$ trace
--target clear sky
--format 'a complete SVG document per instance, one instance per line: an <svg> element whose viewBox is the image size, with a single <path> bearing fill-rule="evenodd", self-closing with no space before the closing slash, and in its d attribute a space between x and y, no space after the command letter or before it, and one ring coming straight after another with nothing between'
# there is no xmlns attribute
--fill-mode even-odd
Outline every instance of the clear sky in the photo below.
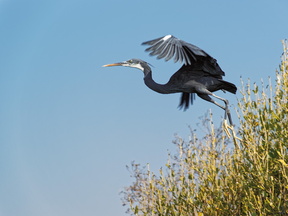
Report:
<svg viewBox="0 0 288 216"><path fill-rule="evenodd" d="M281 40L288 37L287 13L288 0L261 0L249 1L207 0L203 1L185 0L174 1L154 0L136 1L128 0L116 1L36 0L0 0L0 197L0 216L61 216L65 215L74 216L82 215L117 216L125 215L125 208L122 207L119 192L132 181L125 166L134 160L142 164L150 163L153 170L157 171L166 162L167 150L174 151L173 141L176 133L188 140L189 126L202 132L197 126L201 118L210 108L214 115L216 125L220 125L224 112L214 105L197 98L193 106L185 112L177 110L180 94L170 95L163 95L153 92L144 85L142 71L121 67L101 68L102 65L139 57L154 65L153 72L154 80L164 84L181 65L149 57L141 43L151 39L170 34L200 47L215 58L226 73L224 79L234 83L240 88L240 77L258 82L270 76L274 79L274 73L279 64L282 51ZM218 93L218 95L229 99L231 105L237 105L237 98L242 96L238 90L237 95ZM234 119L237 115L232 111Z"/></svg>

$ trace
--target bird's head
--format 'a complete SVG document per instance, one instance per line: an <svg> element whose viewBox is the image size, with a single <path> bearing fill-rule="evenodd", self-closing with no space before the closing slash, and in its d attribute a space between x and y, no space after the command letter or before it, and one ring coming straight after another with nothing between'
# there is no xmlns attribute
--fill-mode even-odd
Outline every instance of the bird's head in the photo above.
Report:
<svg viewBox="0 0 288 216"><path fill-rule="evenodd" d="M128 67L137 68L143 71L150 70L151 70L149 66L150 64L140 59L131 59L129 60L117 63L110 64L104 65L103 66L103 67L118 66L123 66Z"/></svg>

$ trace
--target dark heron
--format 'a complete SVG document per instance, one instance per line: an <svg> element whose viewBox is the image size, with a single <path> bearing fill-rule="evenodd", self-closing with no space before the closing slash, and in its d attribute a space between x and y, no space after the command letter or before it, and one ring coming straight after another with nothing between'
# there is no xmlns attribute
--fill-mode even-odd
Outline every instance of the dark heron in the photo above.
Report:
<svg viewBox="0 0 288 216"><path fill-rule="evenodd" d="M143 43L141 44L150 46L145 50L152 56L157 56L157 60L163 58L167 61L173 58L175 62L184 62L183 66L175 73L171 77L169 81L165 84L159 84L154 81L152 77L152 71L148 63L139 59L132 59L122 62L104 65L102 67L117 66L122 66L138 68L144 72L144 82L149 88L159 93L165 94L176 93L182 93L179 107L186 110L193 101L195 92L199 97L216 105L225 110L225 120L228 116L231 126L232 122L228 106L228 100L227 100L216 95L212 92L219 90L227 91L235 94L237 90L235 85L222 79L225 74L220 67L215 59L198 47L196 46L181 40L171 35L168 35L163 37L152 40ZM223 101L225 105L224 107L212 99L210 96L214 97Z"/></svg>

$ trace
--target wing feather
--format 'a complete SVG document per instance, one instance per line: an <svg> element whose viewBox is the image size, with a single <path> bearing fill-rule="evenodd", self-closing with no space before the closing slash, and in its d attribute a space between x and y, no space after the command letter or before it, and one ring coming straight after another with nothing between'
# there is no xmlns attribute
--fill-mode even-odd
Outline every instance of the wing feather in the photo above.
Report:
<svg viewBox="0 0 288 216"><path fill-rule="evenodd" d="M142 45L149 45L149 46L145 51L149 52L151 56L158 55L159 60L160 59L164 57L166 62L172 58L171 56L175 56L174 61L183 61L186 65L190 63L189 62L188 57L196 58L193 56L202 56L204 57L209 56L207 53L198 47L181 40L171 35L166 35L168 36L161 37L153 40L147 41L142 43ZM184 49L184 47L186 47L189 49ZM176 49L172 49L172 47L174 48Z"/></svg>
<svg viewBox="0 0 288 216"><path fill-rule="evenodd" d="M186 65L192 65L196 64L201 65L202 69L206 72L212 75L217 75L221 76L225 75L225 74L220 67L215 59L213 58L203 50L196 46L179 39L171 35L166 36L162 37L152 40L148 41L142 43L142 45L147 45L149 46L145 51L149 52L149 55L158 57L156 59L160 59L164 58L165 62L173 58L174 62L182 62Z"/></svg>

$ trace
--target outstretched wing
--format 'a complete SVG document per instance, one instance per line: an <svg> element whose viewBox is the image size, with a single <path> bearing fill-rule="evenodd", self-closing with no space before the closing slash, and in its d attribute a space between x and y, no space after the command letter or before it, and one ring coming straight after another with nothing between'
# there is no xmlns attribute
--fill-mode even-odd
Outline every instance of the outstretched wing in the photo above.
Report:
<svg viewBox="0 0 288 216"><path fill-rule="evenodd" d="M201 56L205 57L209 56L207 53L198 47L181 40L171 35L167 35L167 36L162 37L142 43L142 45L150 45L150 47L145 50L145 51L149 52L151 56L157 55L157 59L165 58L165 61L167 61L174 57L174 62L184 62L184 64L192 64L192 62L196 61L197 57Z"/></svg>
<svg viewBox="0 0 288 216"><path fill-rule="evenodd" d="M162 37L142 43L142 45L150 45L145 51L149 52L150 56L157 56L157 59L161 59L164 58L166 62L174 57L174 62L182 62L186 65L192 65L190 66L196 65L194 66L198 68L200 64L202 68L205 72L211 73L209 74L214 75L218 75L223 76L225 74L220 67L215 59L213 58L203 50L196 46L179 39L171 35L166 36Z"/></svg>

